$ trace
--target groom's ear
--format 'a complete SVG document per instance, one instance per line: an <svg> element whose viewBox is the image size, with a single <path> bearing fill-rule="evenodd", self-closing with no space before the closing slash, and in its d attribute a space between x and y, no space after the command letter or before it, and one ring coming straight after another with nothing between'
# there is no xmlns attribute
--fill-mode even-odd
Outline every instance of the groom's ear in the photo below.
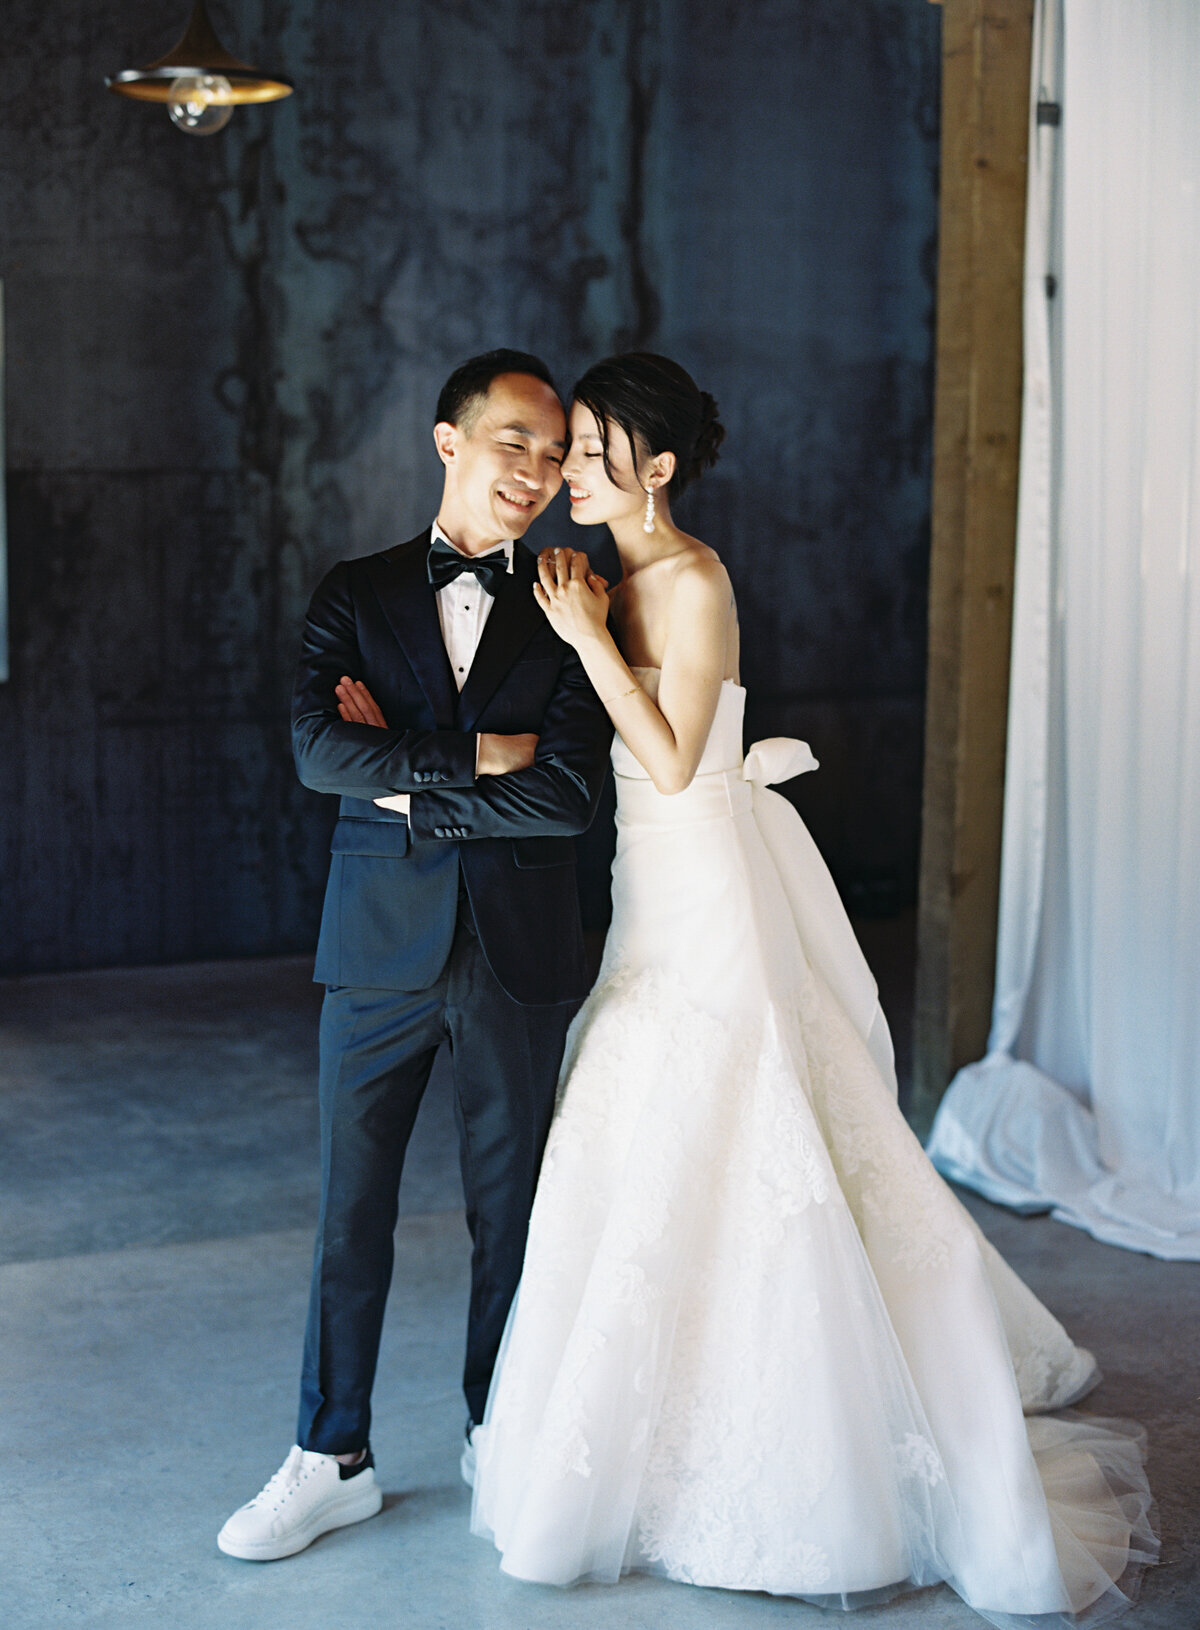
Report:
<svg viewBox="0 0 1200 1630"><path fill-rule="evenodd" d="M456 461L460 432L457 426L447 421L440 421L434 426L433 435L438 454L444 465L451 465Z"/></svg>

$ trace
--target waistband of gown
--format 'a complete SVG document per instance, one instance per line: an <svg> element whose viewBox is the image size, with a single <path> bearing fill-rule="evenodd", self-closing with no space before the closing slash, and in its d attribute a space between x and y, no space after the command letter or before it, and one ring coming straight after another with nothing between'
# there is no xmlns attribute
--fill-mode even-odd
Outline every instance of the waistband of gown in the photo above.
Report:
<svg viewBox="0 0 1200 1630"><path fill-rule="evenodd" d="M668 826L679 822L726 818L749 811L752 804L752 785L744 778L742 766L732 769L698 773L686 789L676 794L660 794L648 778L624 776L615 772L618 820L626 825L631 819L639 823Z"/></svg>

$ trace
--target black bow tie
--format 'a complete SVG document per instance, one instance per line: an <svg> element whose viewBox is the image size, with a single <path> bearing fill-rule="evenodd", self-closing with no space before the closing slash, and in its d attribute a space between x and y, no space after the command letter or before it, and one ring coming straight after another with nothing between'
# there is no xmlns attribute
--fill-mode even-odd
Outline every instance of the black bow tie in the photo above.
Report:
<svg viewBox="0 0 1200 1630"><path fill-rule="evenodd" d="M464 572L475 575L481 587L494 598L498 581L508 574L509 564L508 557L504 549L496 549L483 556L464 556L442 539L436 537L431 544L427 560L428 579L436 590L442 588Z"/></svg>

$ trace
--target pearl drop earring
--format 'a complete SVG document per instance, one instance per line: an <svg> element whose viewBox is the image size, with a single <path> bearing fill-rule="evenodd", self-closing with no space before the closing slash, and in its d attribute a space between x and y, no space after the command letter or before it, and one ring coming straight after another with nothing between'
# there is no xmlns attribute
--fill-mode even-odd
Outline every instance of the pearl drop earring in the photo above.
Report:
<svg viewBox="0 0 1200 1630"><path fill-rule="evenodd" d="M655 524L655 503L653 487L647 490L645 514L642 530L648 534L653 532Z"/></svg>

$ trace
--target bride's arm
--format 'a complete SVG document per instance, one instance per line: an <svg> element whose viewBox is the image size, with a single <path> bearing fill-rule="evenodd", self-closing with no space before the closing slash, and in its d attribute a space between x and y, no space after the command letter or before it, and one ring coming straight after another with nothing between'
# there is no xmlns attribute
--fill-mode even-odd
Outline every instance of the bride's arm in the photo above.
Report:
<svg viewBox="0 0 1200 1630"><path fill-rule="evenodd" d="M662 794L675 794L687 788L696 773L714 718L724 674L731 589L725 568L716 560L696 559L680 566L674 575L667 615L667 636L656 706L623 658L606 626L608 603L602 579L589 572L586 556L575 553L567 571L544 559L538 563L541 581L534 592L557 633L576 649L590 680L625 743Z"/></svg>

